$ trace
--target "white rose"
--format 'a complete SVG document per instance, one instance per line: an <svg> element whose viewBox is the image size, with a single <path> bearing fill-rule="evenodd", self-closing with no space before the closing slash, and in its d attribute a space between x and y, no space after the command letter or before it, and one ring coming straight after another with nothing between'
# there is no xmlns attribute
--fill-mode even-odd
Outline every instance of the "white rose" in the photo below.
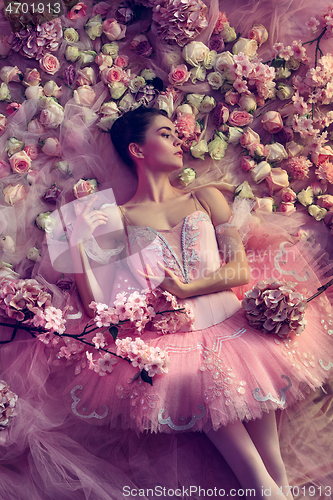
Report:
<svg viewBox="0 0 333 500"><path fill-rule="evenodd" d="M191 68L190 73L190 78L193 84L195 84L197 80L202 81L204 81L206 77L206 70L203 66L199 66L197 67Z"/></svg>
<svg viewBox="0 0 333 500"><path fill-rule="evenodd" d="M53 129L58 127L63 121L64 117L64 111L61 105L56 102L51 98L51 102L42 110L40 117L40 122L44 127Z"/></svg>
<svg viewBox="0 0 333 500"><path fill-rule="evenodd" d="M244 131L242 128L238 127L229 127L228 132L228 138L229 136L228 142L233 145L235 146L235 145L239 144L241 138L244 132Z"/></svg>
<svg viewBox="0 0 333 500"><path fill-rule="evenodd" d="M1 260L0 263L0 279L4 278L11 279L16 279L20 278L20 275L14 271L13 266L12 264L8 263L5 262Z"/></svg>
<svg viewBox="0 0 333 500"><path fill-rule="evenodd" d="M3 82L0 87L0 101L10 100L11 99L11 95L8 87L6 83Z"/></svg>
<svg viewBox="0 0 333 500"><path fill-rule="evenodd" d="M110 131L113 124L116 120L119 117L117 116L112 116L104 115L97 124L98 127L105 132Z"/></svg>
<svg viewBox="0 0 333 500"><path fill-rule="evenodd" d="M46 96L50 97L52 96L60 90L60 88L54 81L50 80L51 81L48 81L44 84L43 91Z"/></svg>
<svg viewBox="0 0 333 500"><path fill-rule="evenodd" d="M137 76L130 80L128 88L132 91L131 92L135 93L139 91L146 83L145 79L141 76Z"/></svg>
<svg viewBox="0 0 333 500"><path fill-rule="evenodd" d="M115 59L117 57L119 50L119 46L116 42L112 42L110 43L104 44L101 49L103 54L108 55Z"/></svg>
<svg viewBox="0 0 333 500"><path fill-rule="evenodd" d="M151 69L145 69L140 72L140 76L144 78L146 81L150 81L154 79L156 76L155 72Z"/></svg>
<svg viewBox="0 0 333 500"><path fill-rule="evenodd" d="M216 101L212 96L206 95L202 101L199 107L199 112L204 113L208 113L213 110L216 106Z"/></svg>
<svg viewBox="0 0 333 500"><path fill-rule="evenodd" d="M291 73L288 69L281 66L280 67L275 69L275 81L287 79L291 76Z"/></svg>
<svg viewBox="0 0 333 500"><path fill-rule="evenodd" d="M313 196L313 191L311 186L309 186L305 189L304 189L297 194L297 199L303 206L307 206L312 204L313 202L314 194Z"/></svg>
<svg viewBox="0 0 333 500"><path fill-rule="evenodd" d="M205 96L201 94L197 94L193 93L191 94L187 94L186 99L186 100L190 105L196 107L194 108L199 109L201 103Z"/></svg>
<svg viewBox="0 0 333 500"><path fill-rule="evenodd" d="M237 39L237 35L235 29L232 27L231 27L229 23L225 23L225 25L221 34L224 42L226 43L230 43Z"/></svg>
<svg viewBox="0 0 333 500"><path fill-rule="evenodd" d="M35 86L31 86L26 88L25 91L25 96L27 100L31 99L40 98L43 94L43 87L37 85Z"/></svg>
<svg viewBox="0 0 333 500"><path fill-rule="evenodd" d="M72 168L68 162L63 160L58 162L54 165L54 169L59 170L59 171L64 177L68 177L71 176L72 172Z"/></svg>
<svg viewBox="0 0 333 500"><path fill-rule="evenodd" d="M92 64L94 61L97 54L95 51L89 50L85 50L87 51L82 51L80 55L80 59L81 63L83 66Z"/></svg>
<svg viewBox="0 0 333 500"><path fill-rule="evenodd" d="M245 55L249 57L249 59L253 59L255 56L257 51L258 45L256 41L252 39L248 39L240 37L234 45L232 50L234 55L236 55L240 53L241 52Z"/></svg>
<svg viewBox="0 0 333 500"><path fill-rule="evenodd" d="M197 175L194 169L190 168L191 167L187 167L176 177L178 178L181 185L185 187L191 183L196 179Z"/></svg>
<svg viewBox="0 0 333 500"><path fill-rule="evenodd" d="M316 205L312 205L308 206L308 212L311 216L315 218L315 220L319 221L325 218L327 211L325 208L320 207Z"/></svg>
<svg viewBox="0 0 333 500"><path fill-rule="evenodd" d="M195 158L204 160L205 158L205 153L209 152L208 151L208 146L206 141L205 140L201 140L190 148L190 151L193 157Z"/></svg>
<svg viewBox="0 0 333 500"><path fill-rule="evenodd" d="M10 158L13 154L14 154L20 151L24 148L24 143L16 138L15 137L11 137L7 139L5 146L5 150L7 153Z"/></svg>
<svg viewBox="0 0 333 500"><path fill-rule="evenodd" d="M213 68L217 54L217 52L213 50L211 51L209 51L209 52L206 56L203 63L204 67L208 70L210 70Z"/></svg>
<svg viewBox="0 0 333 500"><path fill-rule="evenodd" d="M192 107L188 104L185 103L180 106L178 106L176 110L177 116L181 114L188 114L192 115L193 113Z"/></svg>
<svg viewBox="0 0 333 500"><path fill-rule="evenodd" d="M254 95L252 94L242 94L240 99L239 100L239 106L244 110L247 112L251 112L255 111L257 107L257 103Z"/></svg>
<svg viewBox="0 0 333 500"><path fill-rule="evenodd" d="M79 35L77 31L73 28L66 28L64 31L63 36L66 42L70 43L74 43L78 41L79 39Z"/></svg>
<svg viewBox="0 0 333 500"><path fill-rule="evenodd" d="M165 54L163 58L164 63L167 67L176 66L181 63L182 58L180 53L175 51L170 51Z"/></svg>
<svg viewBox="0 0 333 500"><path fill-rule="evenodd" d="M32 247L28 250L27 254L27 258L32 261L37 262L38 259L41 255L39 251L36 247Z"/></svg>
<svg viewBox="0 0 333 500"><path fill-rule="evenodd" d="M271 171L271 167L269 163L265 161L263 161L259 163L250 171L253 181L257 184L261 182L268 176Z"/></svg>
<svg viewBox="0 0 333 500"><path fill-rule="evenodd" d="M201 42L192 41L194 42L191 42L183 48L182 55L186 62L192 66L197 67L201 65L204 61L206 57L210 52L208 47Z"/></svg>
<svg viewBox="0 0 333 500"><path fill-rule="evenodd" d="M228 51L224 52L220 53L222 54L218 54L215 60L214 69L220 73L222 74L226 71L228 71L232 68L233 68L235 63L234 62L233 55Z"/></svg>
<svg viewBox="0 0 333 500"><path fill-rule="evenodd" d="M118 107L121 112L125 112L131 110L134 103L135 103L135 99L133 95L131 93L127 93L121 100L118 104Z"/></svg>
<svg viewBox="0 0 333 500"><path fill-rule="evenodd" d="M281 83L277 85L277 91L276 96L281 100L286 100L291 99L291 98L294 94L295 90L292 86Z"/></svg>
<svg viewBox="0 0 333 500"><path fill-rule="evenodd" d="M49 234L52 233L52 232L56 225L56 220L50 216L50 212L46 212L38 215L35 221L38 228L45 231L45 232Z"/></svg>
<svg viewBox="0 0 333 500"><path fill-rule="evenodd" d="M156 101L155 106L159 109L165 110L167 113L170 119L172 115L174 110L173 96L172 98L171 92L169 95L161 94L158 97Z"/></svg>
<svg viewBox="0 0 333 500"><path fill-rule="evenodd" d="M251 187L248 182L249 181L244 181L244 182L236 187L235 192L235 196L239 196L241 198L246 198L253 199L255 198Z"/></svg>
<svg viewBox="0 0 333 500"><path fill-rule="evenodd" d="M213 160L220 160L224 157L228 144L220 135L216 135L213 141L209 142L208 145L208 151L210 155Z"/></svg>
<svg viewBox="0 0 333 500"><path fill-rule="evenodd" d="M103 114L108 116L119 115L119 110L116 103L114 101L111 101L103 103L99 111L99 113Z"/></svg>
<svg viewBox="0 0 333 500"><path fill-rule="evenodd" d="M86 32L90 39L95 40L96 38L101 36L103 32L102 19L101 15L99 14L89 20L84 27Z"/></svg>
<svg viewBox="0 0 333 500"><path fill-rule="evenodd" d="M286 65L287 69L289 69L295 71L299 69L301 63L300 60L294 59L292 56L287 62L286 60Z"/></svg>
<svg viewBox="0 0 333 500"><path fill-rule="evenodd" d="M269 144L265 146L266 151L268 151L267 159L272 162L276 162L280 163L283 160L288 158L288 155L283 145L279 143L272 143L274 144Z"/></svg>
<svg viewBox="0 0 333 500"><path fill-rule="evenodd" d="M215 71L210 73L209 72L207 79L208 82L211 86L213 90L215 90L219 89L222 85L224 80L222 76L219 72Z"/></svg>
<svg viewBox="0 0 333 500"><path fill-rule="evenodd" d="M109 90L112 98L114 99L118 99L124 94L127 89L126 85L124 83L120 82L113 82L109 84L108 83Z"/></svg>
<svg viewBox="0 0 333 500"><path fill-rule="evenodd" d="M65 57L68 62L76 62L79 58L81 53L80 52L77 46L73 46L69 45L66 48L65 53Z"/></svg>

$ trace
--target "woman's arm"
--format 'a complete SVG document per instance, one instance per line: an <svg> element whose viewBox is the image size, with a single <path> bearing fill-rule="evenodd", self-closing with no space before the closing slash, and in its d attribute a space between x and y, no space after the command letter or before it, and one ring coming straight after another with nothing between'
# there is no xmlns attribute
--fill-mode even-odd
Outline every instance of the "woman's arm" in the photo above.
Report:
<svg viewBox="0 0 333 500"><path fill-rule="evenodd" d="M88 305L93 301L107 303L112 289L115 273L115 264L116 257L112 257L109 263L102 266L97 264L89 259L86 253L84 245L94 233L98 241L99 246L103 249L116 249L119 244L119 220L118 209L115 207L109 207L102 210L93 210L92 205L97 197L93 197L86 205L83 211L77 218L74 229L70 238L70 245L74 268L75 278L78 291L86 313L91 317L93 316L93 311ZM103 232L99 229L104 225Z"/></svg>
<svg viewBox="0 0 333 500"><path fill-rule="evenodd" d="M231 215L230 209L224 197L220 191L215 188L202 188L196 192L197 197L201 203L210 215L214 226L217 228L217 237L221 253L226 264L222 266L214 272L187 284L182 282L170 271L166 269L166 277L161 286L178 297L183 298L212 293L228 289L248 283L250 274L244 247L238 232L235 228L231 227L219 228L218 226L227 222Z"/></svg>

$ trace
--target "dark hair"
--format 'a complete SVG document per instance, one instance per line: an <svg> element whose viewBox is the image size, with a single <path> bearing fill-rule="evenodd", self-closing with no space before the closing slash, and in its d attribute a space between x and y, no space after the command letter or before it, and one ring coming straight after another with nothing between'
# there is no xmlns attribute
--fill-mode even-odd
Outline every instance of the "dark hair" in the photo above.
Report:
<svg viewBox="0 0 333 500"><path fill-rule="evenodd" d="M147 108L142 106L134 110L124 113L121 117L116 120L112 126L110 133L112 142L121 159L132 169L136 169L134 163L129 153L129 149L128 148L130 143L144 144L147 130L156 116L160 115L168 117L166 111L154 108Z"/></svg>

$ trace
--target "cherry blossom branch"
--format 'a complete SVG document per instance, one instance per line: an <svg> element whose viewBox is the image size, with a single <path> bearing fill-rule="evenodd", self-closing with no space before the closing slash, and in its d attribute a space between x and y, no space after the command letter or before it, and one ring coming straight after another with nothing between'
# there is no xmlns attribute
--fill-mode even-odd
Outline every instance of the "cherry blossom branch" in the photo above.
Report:
<svg viewBox="0 0 333 500"><path fill-rule="evenodd" d="M315 57L315 68L317 65L318 55L318 51L322 57L323 53L321 49L320 48L320 42L322 38L327 30L327 26L325 26L319 36L312 40L302 43L302 46L304 46L308 44L312 45L315 41L316 42Z"/></svg>

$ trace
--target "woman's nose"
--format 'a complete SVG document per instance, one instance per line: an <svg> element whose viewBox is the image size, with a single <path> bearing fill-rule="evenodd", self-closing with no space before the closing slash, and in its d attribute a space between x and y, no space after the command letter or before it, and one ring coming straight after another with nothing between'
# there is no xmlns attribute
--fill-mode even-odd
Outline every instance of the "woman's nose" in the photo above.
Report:
<svg viewBox="0 0 333 500"><path fill-rule="evenodd" d="M176 136L174 142L175 145L178 146L181 144L182 144L182 140L178 138L180 137Z"/></svg>

